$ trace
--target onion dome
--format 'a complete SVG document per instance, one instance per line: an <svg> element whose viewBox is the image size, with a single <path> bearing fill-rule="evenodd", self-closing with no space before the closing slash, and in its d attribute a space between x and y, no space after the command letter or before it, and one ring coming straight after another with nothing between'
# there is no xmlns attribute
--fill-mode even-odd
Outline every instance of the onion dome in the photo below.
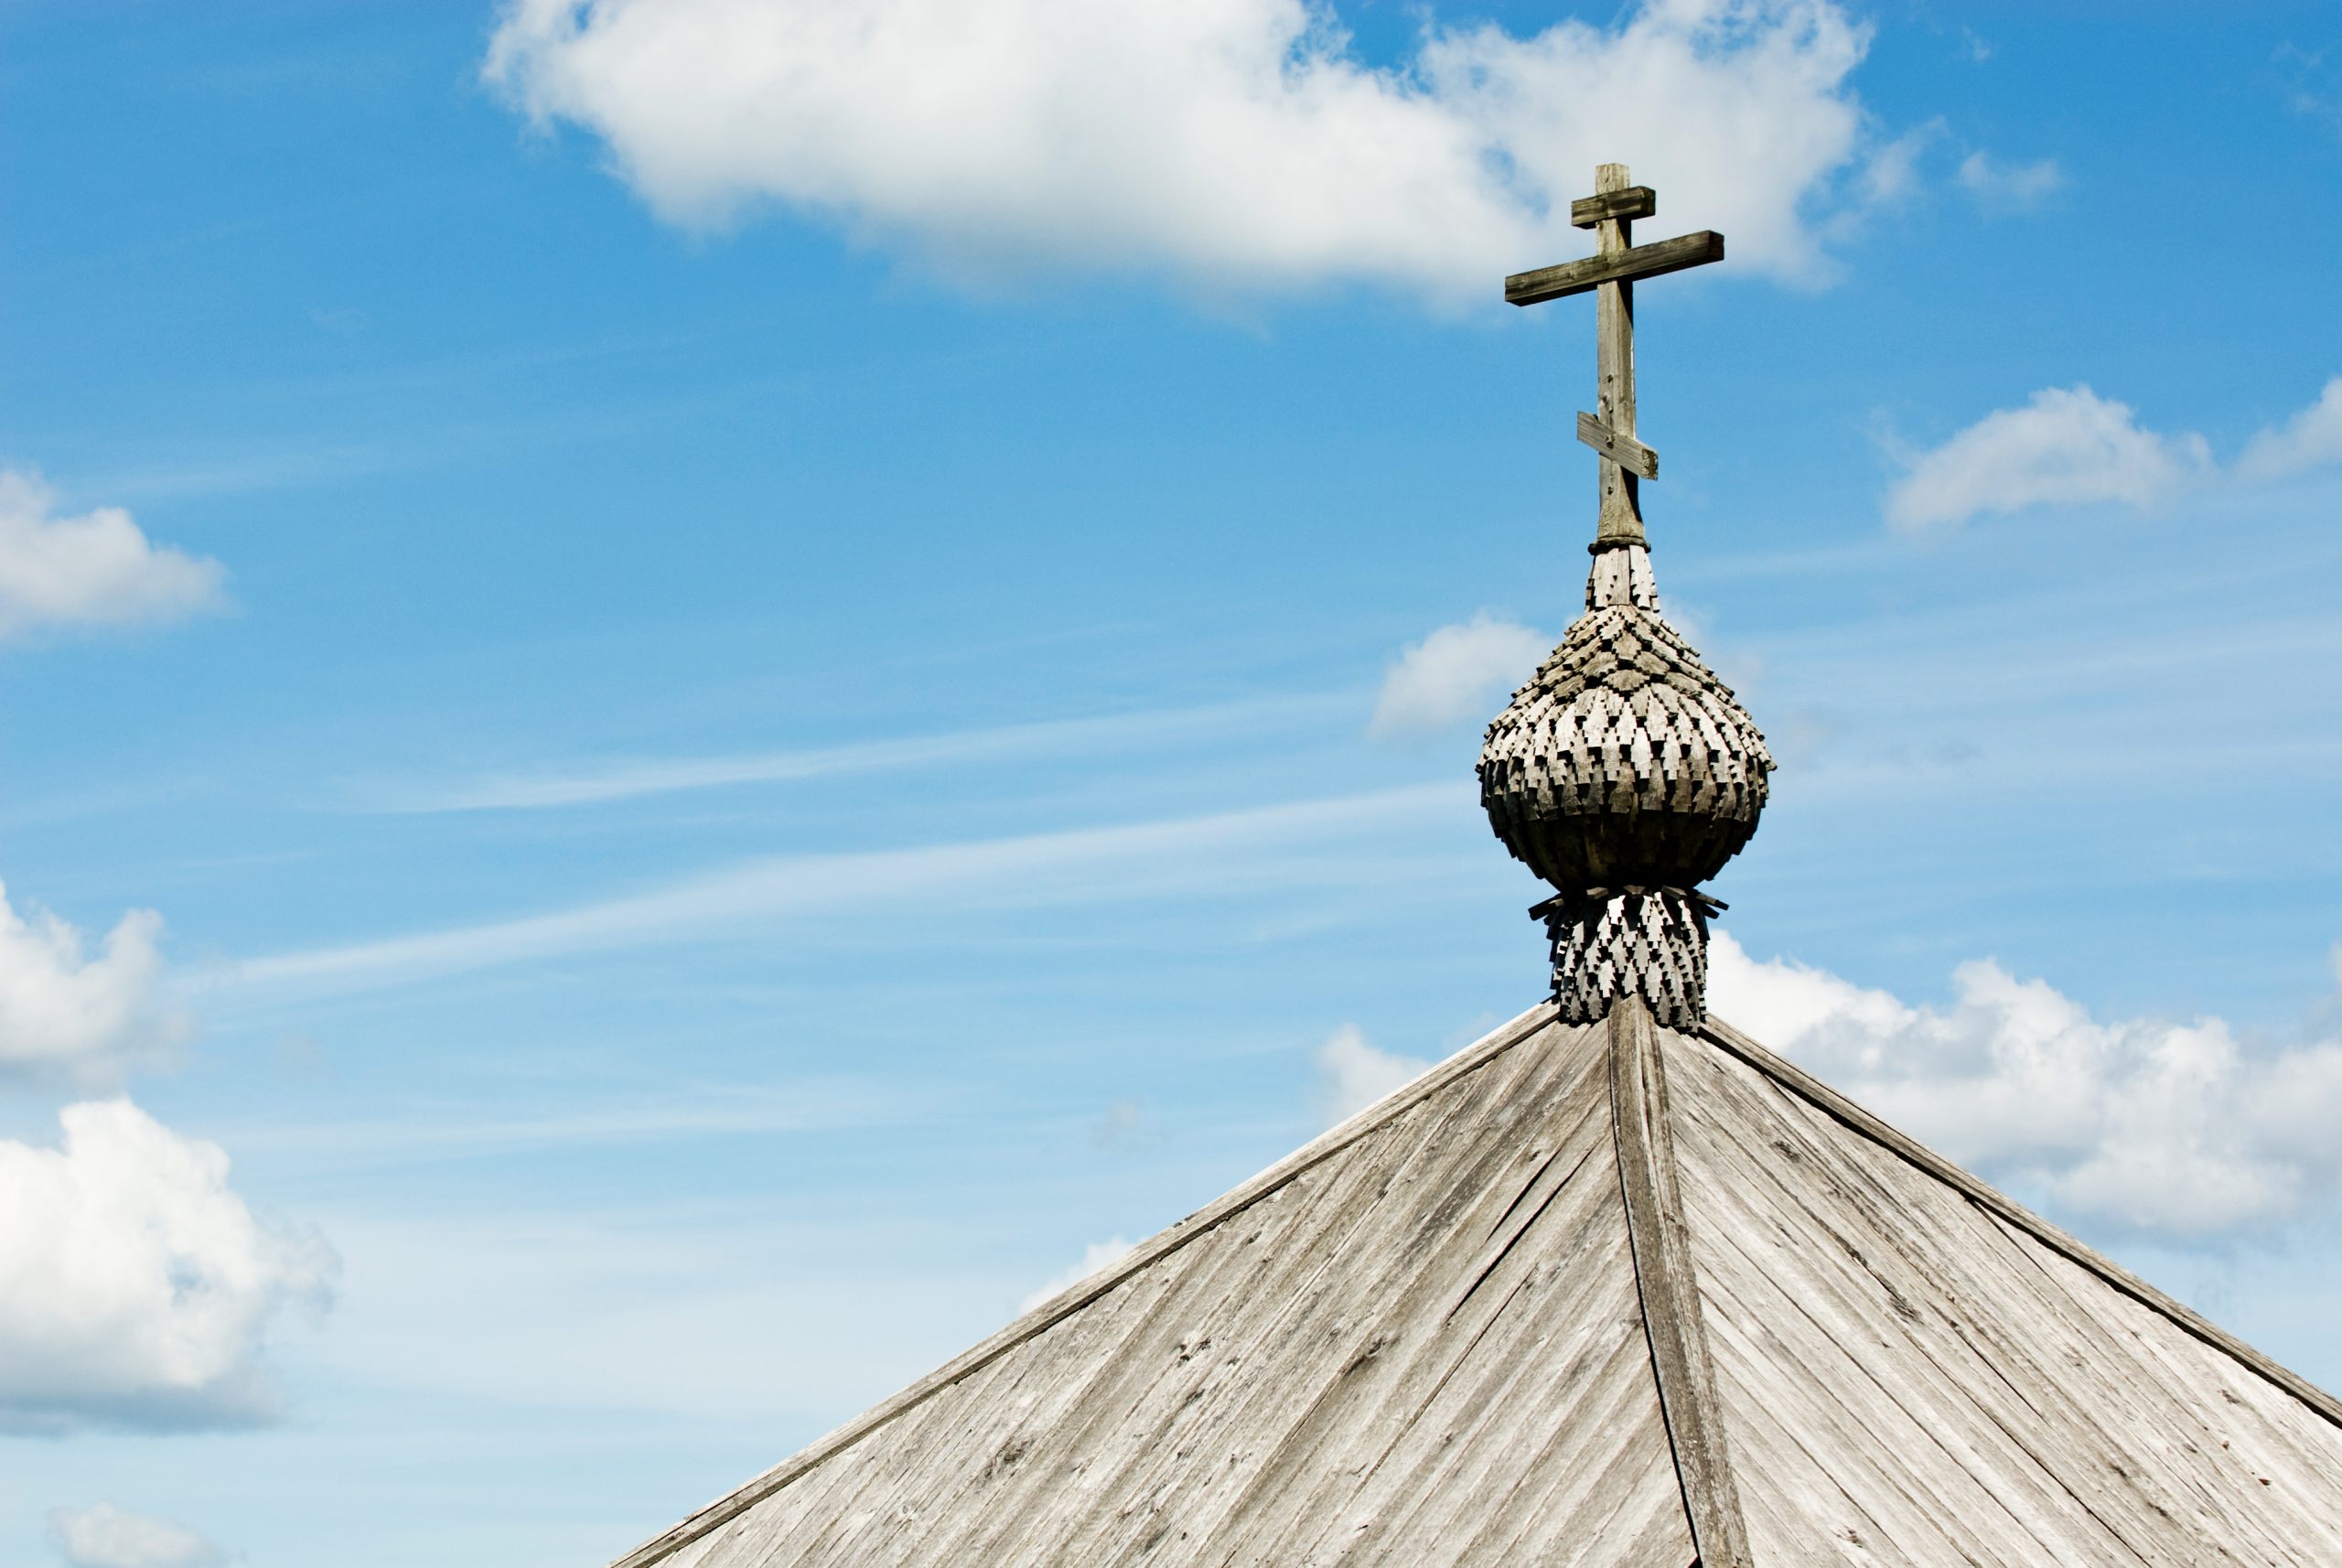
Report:
<svg viewBox="0 0 2342 1568"><path fill-rule="evenodd" d="M1716 873L1752 836L1767 796L1772 757L1749 714L1659 611L1645 546L1637 542L1604 549L1597 556L1587 592L1588 611L1488 728L1478 767L1483 803L1496 833L1514 856L1566 896L1603 888L1650 887L1689 890Z"/></svg>

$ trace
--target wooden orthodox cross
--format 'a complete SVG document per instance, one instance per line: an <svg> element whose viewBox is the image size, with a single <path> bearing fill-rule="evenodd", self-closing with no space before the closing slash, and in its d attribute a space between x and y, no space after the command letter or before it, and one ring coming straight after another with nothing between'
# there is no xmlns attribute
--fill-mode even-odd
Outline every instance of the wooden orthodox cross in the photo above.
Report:
<svg viewBox="0 0 2342 1568"><path fill-rule="evenodd" d="M1658 454L1636 439L1636 400L1633 348L1633 281L1723 260L1725 250L1722 234L1707 231L1641 246L1629 245L1632 220L1656 215L1655 191L1629 184L1627 166L1607 163L1597 167L1595 195L1571 203L1573 226L1596 230L1598 251L1591 258L1509 276L1504 286L1507 302L1521 306L1597 289L1598 413L1577 414L1577 436L1601 455L1601 501L1595 551L1645 540L1638 503L1638 480L1657 478Z"/></svg>

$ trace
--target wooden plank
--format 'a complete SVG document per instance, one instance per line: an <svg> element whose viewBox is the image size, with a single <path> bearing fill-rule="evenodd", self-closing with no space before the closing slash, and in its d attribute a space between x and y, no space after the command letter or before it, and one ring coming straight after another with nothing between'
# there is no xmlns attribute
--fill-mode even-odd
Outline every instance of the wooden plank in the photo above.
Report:
<svg viewBox="0 0 2342 1568"><path fill-rule="evenodd" d="M1123 1455L1165 1434L1160 1414L1214 1406L1219 1384L1249 1369L1258 1345L1284 1336L1286 1317L1323 1295L1316 1278L1346 1254L1348 1237L1393 1181L1405 1190L1405 1164L1449 1141L1450 1102L1424 1101L1245 1211L1236 1225L1216 1226L1066 1321L929 1403L944 1413L937 1442L926 1451L904 1450L901 1426L849 1449L757 1508L749 1519L776 1518L719 1563L768 1568L857 1563L1025 1563L1036 1542L1057 1543L1096 1527L1095 1509L1115 1514L1133 1494L1120 1473ZM872 1455L885 1483L827 1498L795 1528L778 1512L837 1464ZM1135 1322L1085 1338L1091 1317L1119 1312Z"/></svg>
<svg viewBox="0 0 2342 1568"><path fill-rule="evenodd" d="M1600 192L1594 196L1574 200L1570 207L1573 226L1582 229L1592 229L1605 221L1629 220L1655 216L1658 210L1655 190L1646 186L1630 186L1620 189Z"/></svg>
<svg viewBox="0 0 2342 1568"><path fill-rule="evenodd" d="M1681 1208L1664 1069L1653 1018L1642 998L1631 994L1613 1004L1608 1017L1610 1081L1617 1155L1639 1295L1663 1412L1692 1528L1703 1568L1750 1568L1751 1559L1708 1353L1702 1305Z"/></svg>
<svg viewBox="0 0 2342 1568"><path fill-rule="evenodd" d="M1326 1234L1278 1242L1268 1248L1295 1268L1293 1277L1269 1277L1166 1316L1188 1347L1209 1341L1191 1377L1164 1382L1159 1391L1106 1399L1101 1419L1047 1432L1036 1422L1037 1457L1078 1469L1081 1483L1038 1489L1019 1507L987 1506L981 1538L921 1540L920 1562L1024 1563L1078 1540L1098 1560L1122 1560L1171 1519L1194 1552L1219 1545L1227 1528L1261 1529L1304 1487L1289 1482L1332 1466L1327 1449L1359 1441L1373 1428L1364 1399L1378 1381L1423 1351L1418 1318L1443 1306L1447 1276L1471 1249L1474 1209L1456 1211L1459 1189L1477 1207L1507 1200L1516 1141L1585 1077L1584 1053L1552 1038L1492 1064L1456 1093L1424 1104L1357 1148ZM998 1527L1004 1511L1015 1513L1014 1534ZM1142 1358L1168 1365L1174 1358L1158 1350Z"/></svg>
<svg viewBox="0 0 2342 1568"><path fill-rule="evenodd" d="M1496 1172L1507 1163L1510 1132L1585 1070L1574 1040L1545 1037L1549 1049L1511 1050L1348 1148L1342 1155L1134 1280L1133 1285L1198 1252L1252 1259L1252 1265L1194 1271L1146 1308L1147 1324L1109 1347L1036 1345L1038 1376L1008 1410L976 1409L957 1421L942 1465L958 1467L959 1485L939 1491L924 1475L897 1497L854 1501L855 1510L903 1521L890 1535L856 1552L747 1558L760 1568L779 1563L1026 1563L1079 1540L1107 1559L1174 1516L1190 1541L1209 1533L1201 1510L1243 1489L1267 1457L1263 1440L1285 1433L1353 1361L1357 1337L1372 1337L1375 1321L1356 1307L1404 1293L1402 1283L1426 1265L1419 1252L1389 1244L1391 1231L1413 1237L1442 1208L1461 1171ZM983 1456L1008 1450L1020 1455L1013 1475L986 1475ZM1295 1193L1301 1208L1280 1226L1256 1217ZM1196 1460L1226 1449L1227 1464Z"/></svg>
<svg viewBox="0 0 2342 1568"><path fill-rule="evenodd" d="M1687 1204L1743 1482L1755 1493L1802 1496L1805 1530L1849 1520L1908 1561L1992 1564L2329 1564L2342 1558L2342 1434L2250 1372L1934 1176L1708 1039L1670 1035L1666 1047L1679 1101L1693 1112L1680 1130ZM2315 1439L2304 1447L2254 1420L2253 1401L2291 1414ZM1769 1557L1780 1543L1768 1519L1756 1545ZM2042 1265L2073 1283L2061 1290Z"/></svg>
<svg viewBox="0 0 2342 1568"><path fill-rule="evenodd" d="M1597 424L1631 440L1638 425L1634 341L1634 285L1627 280L1599 287L1596 299ZM1633 541L1644 538L1637 474L1617 464L1597 465L1597 540ZM1631 247L1632 223L1622 216L1603 220L1596 227L1598 258L1617 258L1627 253ZM1596 194L1606 195L1625 190L1629 185L1628 170L1624 164L1602 164L1596 169Z"/></svg>
<svg viewBox="0 0 2342 1568"><path fill-rule="evenodd" d="M1605 1054L1587 1030L1551 1028L1506 1052L1088 1307L929 1402L934 1442L904 1451L919 1411L758 1506L749 1520L776 1519L830 1467L857 1461L919 1472L906 1487L846 1488L782 1527L721 1540L702 1568L933 1568L972 1563L1026 1568L1083 1561L1202 1568L1256 1562L1493 1568L1524 1560L1504 1543L1536 1537L1557 1543L1525 1559L1563 1568L1684 1568L1694 1554L1649 1361L1617 1176ZM1145 1328L1070 1347L1059 1341L1166 1272L1187 1268L1179 1283L1142 1306ZM1241 1251L1270 1266L1262 1273L1193 1260ZM1311 1212L1277 1221L1289 1200Z"/></svg>
<svg viewBox="0 0 2342 1568"><path fill-rule="evenodd" d="M1181 1526L1206 1561L1272 1561L1300 1555L1294 1540L1351 1504L1387 1462L1390 1450L1418 1422L1427 1392L1448 1387L1462 1361L1477 1359L1489 1326L1506 1317L1513 1282L1501 1271L1471 1291L1489 1241L1545 1171L1583 1168L1585 1142L1600 1134L1599 1058L1580 1037L1563 1049L1560 1036L1511 1055L1529 1068L1500 1091L1482 1092L1461 1146L1437 1164L1452 1176L1394 1195L1345 1268L1339 1289L1311 1304L1311 1317L1278 1327L1278 1338L1325 1340L1327 1361L1285 1357L1235 1389L1211 1435L1221 1457L1208 1465L1180 1455L1179 1466L1196 1477L1234 1474L1215 1485L1216 1495L1184 1516ZM1530 1262L1516 1247L1508 1262L1515 1271ZM1582 1197L1598 1187L1565 1183Z"/></svg>
<svg viewBox="0 0 2342 1568"><path fill-rule="evenodd" d="M2288 1544L2297 1552L2314 1531L2316 1550L2303 1554L2320 1563L2342 1562L2342 1434L2296 1402L2240 1369L2224 1356L2126 1295L2105 1295L2089 1272L1993 1217L1988 1217L2076 1307L2104 1330L2106 1340L2154 1374L2137 1381L2151 1384L2197 1418L2193 1427L2180 1430L2192 1456L2235 1466L2247 1507L2222 1509L2222 1521L2240 1536L2282 1520ZM2283 1559L2264 1550L2271 1562Z"/></svg>
<svg viewBox="0 0 2342 1568"><path fill-rule="evenodd" d="M2230 1357L2338 1426L2342 1426L2342 1401L2279 1364L1931 1150L1906 1135L1748 1036L1711 1015L1703 1036L1839 1122L1963 1194L1971 1200L2093 1273L2113 1288L2164 1316L2185 1332Z"/></svg>
<svg viewBox="0 0 2342 1568"><path fill-rule="evenodd" d="M2002 1314L2006 1299L1974 1276L1971 1236L1935 1232L1939 1212L1924 1202L1899 1208L1800 1120L1806 1110L1736 1060L1693 1038L1669 1051L1679 1101L1693 1111L1681 1129L1685 1197L1740 1477L1754 1496L1791 1498L1792 1539L1862 1540L1886 1560L2015 1568L2036 1563L2134 1566L2141 1561L2121 1526L2136 1528L2143 1510L2108 1494L2120 1477L2105 1443L2058 1412L2060 1368ZM1778 1520L1767 1520L1756 1546L1769 1560L1784 1547ZM2046 1456L2040 1445L2059 1436L2068 1463Z"/></svg>
<svg viewBox="0 0 2342 1568"><path fill-rule="evenodd" d="M647 1568L741 1515L844 1450L1040 1336L1198 1238L1283 1188L1304 1173L1338 1155L1554 1023L1556 1009L1547 1002L1529 1010L1432 1069L1410 1086L1357 1115L1191 1216L1149 1240L1117 1266L1069 1289L906 1389L613 1563L612 1568Z"/></svg>
<svg viewBox="0 0 2342 1568"><path fill-rule="evenodd" d="M1509 276L1504 283L1506 302L1522 306L1587 292L1606 283L1620 283L1659 275L1721 261L1724 256L1724 237L1714 231L1703 231Z"/></svg>
<svg viewBox="0 0 2342 1568"><path fill-rule="evenodd" d="M1577 415L1576 433L1578 440L1595 449L1604 456L1644 479L1655 479L1658 476L1659 454L1631 436L1622 435L1604 424L1593 414L1581 411Z"/></svg>

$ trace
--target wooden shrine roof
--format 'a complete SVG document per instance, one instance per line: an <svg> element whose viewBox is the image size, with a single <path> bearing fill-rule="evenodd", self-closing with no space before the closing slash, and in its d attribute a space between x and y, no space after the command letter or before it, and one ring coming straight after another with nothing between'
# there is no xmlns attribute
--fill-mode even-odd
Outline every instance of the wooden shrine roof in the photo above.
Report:
<svg viewBox="0 0 2342 1568"><path fill-rule="evenodd" d="M1560 1026L1549 1005L1529 1012L895 1397L622 1559L617 1568L855 1568L1383 1564L1690 1568L1697 1509L1737 1509L1729 1552L1754 1564L2331 1564L2342 1562L2342 1406L1725 1026L1656 1034L1673 1176L1659 1187L1688 1247L1689 1273L1660 1292L1638 1273L1620 1171L1642 1156L1615 1130L1605 1026ZM1697 1420L1724 1486L1678 1479L1686 1424ZM1695 1384L1650 1350L1678 1328L1706 1348Z"/></svg>

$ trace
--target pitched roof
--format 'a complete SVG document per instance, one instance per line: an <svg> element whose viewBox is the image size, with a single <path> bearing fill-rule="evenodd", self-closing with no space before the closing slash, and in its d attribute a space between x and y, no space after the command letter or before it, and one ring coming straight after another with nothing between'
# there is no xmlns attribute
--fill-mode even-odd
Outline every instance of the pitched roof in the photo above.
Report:
<svg viewBox="0 0 2342 1568"><path fill-rule="evenodd" d="M1561 1025L1548 1004L1524 1015L872 1411L620 1560L619 1568L809 1568L817 1564L1752 1564L2329 1563L2342 1561L2342 1406L1721 1024L1677 1033L1625 1006L1605 1025Z"/></svg>

